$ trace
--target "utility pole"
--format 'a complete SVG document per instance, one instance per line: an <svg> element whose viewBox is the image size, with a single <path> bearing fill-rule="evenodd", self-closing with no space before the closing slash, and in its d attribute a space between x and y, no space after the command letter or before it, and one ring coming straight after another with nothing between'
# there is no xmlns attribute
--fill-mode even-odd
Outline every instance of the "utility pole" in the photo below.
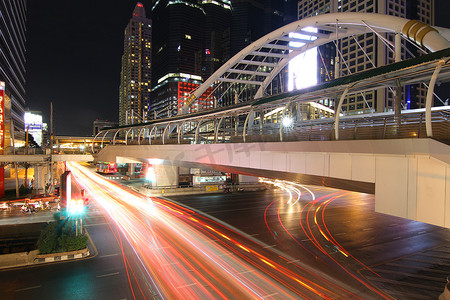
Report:
<svg viewBox="0 0 450 300"><path fill-rule="evenodd" d="M53 185L53 144L53 105L51 101L50 104L50 187L54 186Z"/></svg>
<svg viewBox="0 0 450 300"><path fill-rule="evenodd" d="M18 177L17 162L14 162L15 176L16 197L17 198L19 198L19 186ZM13 151L13 155L15 155L15 146L14 129L14 125L13 120L11 117L10 128L11 135L12 141Z"/></svg>

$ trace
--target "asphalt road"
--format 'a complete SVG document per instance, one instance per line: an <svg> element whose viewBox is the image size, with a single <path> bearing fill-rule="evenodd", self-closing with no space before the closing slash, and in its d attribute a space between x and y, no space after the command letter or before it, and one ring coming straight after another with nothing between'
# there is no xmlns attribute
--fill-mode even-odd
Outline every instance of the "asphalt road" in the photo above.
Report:
<svg viewBox="0 0 450 300"><path fill-rule="evenodd" d="M269 190L261 192L246 192L226 194L195 195L171 197L176 201L212 216L222 222L229 224L257 243L261 242L268 252L282 254L290 259L284 262L286 266L300 265L341 280L345 285L357 282L352 276L371 282L390 295L402 299L436 299L444 288L446 276L450 274L450 230L374 212L374 196L315 187L310 189L315 195L316 202L305 192L295 206L286 205L290 195L285 190ZM94 256L81 260L0 271L1 299L139 299L141 295L153 295L151 290L138 274L131 273L129 266L138 264L134 253L115 226L106 219L92 200L84 223L97 249L90 249ZM337 244L331 243L321 236L319 228ZM354 291L367 288L358 282ZM349 259L343 253L351 254ZM314 210L320 207L317 215ZM319 223L314 223L315 216Z"/></svg>
<svg viewBox="0 0 450 300"><path fill-rule="evenodd" d="M342 191L319 187L310 187L318 202L311 206L311 196L304 193L297 204L287 209L280 209L289 199L288 193L282 189L259 192L245 192L241 193L171 197L173 200L206 213L231 225L266 244L270 247L290 256L296 261L305 263L333 276L348 277L347 270L359 278L371 282L389 295L401 299L436 299L443 291L447 277L450 273L450 230L436 226L374 212L374 195ZM307 216L310 206L314 209L332 197L327 195L339 195L329 203L323 215L330 240L334 240L338 246L323 238L318 230L319 226L325 231L322 221L312 226L312 236L306 226L308 218L313 224L314 214ZM318 239L318 244L327 254L315 245L314 239ZM342 254L339 249L349 254L349 258ZM322 218L320 210L317 219Z"/></svg>

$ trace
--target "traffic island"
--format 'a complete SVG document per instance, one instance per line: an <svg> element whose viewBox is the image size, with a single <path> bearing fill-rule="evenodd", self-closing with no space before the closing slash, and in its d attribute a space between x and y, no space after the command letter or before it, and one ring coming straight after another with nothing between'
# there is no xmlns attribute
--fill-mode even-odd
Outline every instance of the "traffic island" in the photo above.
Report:
<svg viewBox="0 0 450 300"><path fill-rule="evenodd" d="M64 252L60 253L40 254L36 255L36 258L34 259L34 263L42 263L53 262L70 260L88 257L90 254L88 247L84 248L86 249L83 249L75 251Z"/></svg>

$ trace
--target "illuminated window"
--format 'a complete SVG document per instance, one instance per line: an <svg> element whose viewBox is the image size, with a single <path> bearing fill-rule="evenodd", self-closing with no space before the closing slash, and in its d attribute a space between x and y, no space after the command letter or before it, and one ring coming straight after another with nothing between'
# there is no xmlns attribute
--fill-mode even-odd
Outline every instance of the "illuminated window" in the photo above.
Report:
<svg viewBox="0 0 450 300"><path fill-rule="evenodd" d="M189 40L193 39L192 38L191 35L185 34L185 38Z"/></svg>

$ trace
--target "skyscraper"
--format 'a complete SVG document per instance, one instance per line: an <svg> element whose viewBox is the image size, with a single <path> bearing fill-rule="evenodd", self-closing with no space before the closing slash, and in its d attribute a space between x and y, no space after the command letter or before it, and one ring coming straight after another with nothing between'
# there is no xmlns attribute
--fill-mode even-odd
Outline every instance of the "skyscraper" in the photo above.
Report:
<svg viewBox="0 0 450 300"><path fill-rule="evenodd" d="M319 0L315 1L301 0L298 3L298 19L325 13L344 12L358 12L386 14L411 19L416 19L430 25L434 25L434 0L401 1L397 0ZM342 39L337 43L341 56L340 74L333 74L335 62L332 53L336 49L333 44L328 44L328 51L324 51L325 60L329 62L327 79L344 76L372 68L376 66L382 66L394 62L394 56L373 32L359 36L355 39L351 37ZM379 91L373 91L349 96L343 102L342 111L349 113L359 113L374 110L380 112L394 109L394 99L393 90L387 89ZM425 88L418 86L406 86L403 95L404 107L422 107L426 93ZM402 52L402 59L409 58L407 47L410 53L415 51L410 45L405 43ZM392 42L394 42L394 34L387 34L386 38ZM325 80L322 73L321 81ZM360 45L365 50L361 51ZM320 63L321 68L325 67ZM323 49L322 45L319 50Z"/></svg>
<svg viewBox="0 0 450 300"><path fill-rule="evenodd" d="M0 48L1 52L0 59L0 81L5 82L5 97L4 101L5 109L5 121L13 120L15 129L19 131L23 132L24 128L25 87L25 57L26 7L26 0L4 0L0 2ZM6 138L8 138L10 128L9 124L4 125L6 130L4 133Z"/></svg>
<svg viewBox="0 0 450 300"><path fill-rule="evenodd" d="M119 95L119 125L132 124L138 123L146 121L149 108L150 94L151 90L152 46L151 40L152 38L152 23L150 19L146 18L145 9L142 3L138 2L133 12L133 14L125 30L124 39L124 52L122 59L121 79Z"/></svg>
<svg viewBox="0 0 450 300"><path fill-rule="evenodd" d="M175 115L182 104L183 97L203 82L202 73L203 60L205 52L212 51L205 49L205 17L206 13L199 1L189 0L170 1L166 0L153 1L152 18L154 26L153 37L153 58L154 62L152 74L153 78L152 89L151 112L161 117ZM212 106L202 101L197 101L192 108L193 111L206 109Z"/></svg>

